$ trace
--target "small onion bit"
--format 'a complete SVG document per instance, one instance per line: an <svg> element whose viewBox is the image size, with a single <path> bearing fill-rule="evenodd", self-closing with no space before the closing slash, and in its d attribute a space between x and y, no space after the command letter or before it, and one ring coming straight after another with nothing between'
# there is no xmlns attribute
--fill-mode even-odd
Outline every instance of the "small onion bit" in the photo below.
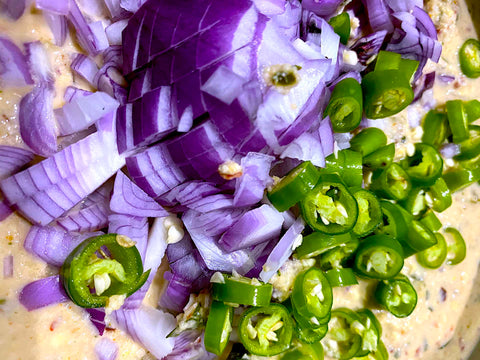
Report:
<svg viewBox="0 0 480 360"><path fill-rule="evenodd" d="M8 278L12 278L14 273L14 259L13 255L7 255L9 256L5 256L3 260L3 275L4 279Z"/></svg>

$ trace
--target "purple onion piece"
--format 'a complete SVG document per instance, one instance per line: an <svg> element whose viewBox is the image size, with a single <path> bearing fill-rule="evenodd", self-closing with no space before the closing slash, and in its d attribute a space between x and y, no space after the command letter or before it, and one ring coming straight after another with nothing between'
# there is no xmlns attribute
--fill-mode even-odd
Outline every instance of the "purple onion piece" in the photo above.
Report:
<svg viewBox="0 0 480 360"><path fill-rule="evenodd" d="M455 156L460 154L460 149L459 145L451 143L443 145L440 149L440 152L445 159L451 159Z"/></svg>
<svg viewBox="0 0 480 360"><path fill-rule="evenodd" d="M63 46L66 40L68 32L68 27L67 20L65 16L56 14L52 12L46 11L48 10L43 10L43 15L52 33L55 45L59 46Z"/></svg>
<svg viewBox="0 0 480 360"><path fill-rule="evenodd" d="M129 310L122 309L114 311L111 317L115 324L124 331L135 341L143 345L151 354L157 358L162 359L172 351L174 346L175 338L167 338L167 335L176 327L176 319L170 314L165 313L160 310L147 306L141 306L140 308Z"/></svg>
<svg viewBox="0 0 480 360"><path fill-rule="evenodd" d="M33 84L33 81L24 55L18 47L6 37L0 37L0 80L3 87L18 87Z"/></svg>
<svg viewBox="0 0 480 360"><path fill-rule="evenodd" d="M64 290L63 286L60 282L60 277L56 275L31 282L21 289L19 296L19 302L29 311L30 311L54 304L70 301Z"/></svg>
<svg viewBox="0 0 480 360"><path fill-rule="evenodd" d="M261 207L248 211L231 227L222 235L219 241L219 245L226 251L230 252L242 249L268 241L279 236L282 226L284 220L280 213L272 207L268 205L262 205Z"/></svg>
<svg viewBox="0 0 480 360"><path fill-rule="evenodd" d="M305 227L305 223L300 216L291 227L287 231L276 245L269 255L263 266L262 271L259 276L262 281L268 282L270 279L281 267L288 259L292 253L296 242L297 241Z"/></svg>
<svg viewBox="0 0 480 360"><path fill-rule="evenodd" d="M118 344L114 342L108 338L100 338L95 345L95 352L98 358L98 360L115 360L117 357L119 349Z"/></svg>
<svg viewBox="0 0 480 360"><path fill-rule="evenodd" d="M26 6L26 0L3 0L0 4L0 12L8 16L9 17L13 20L18 20L23 14L25 10Z"/></svg>
<svg viewBox="0 0 480 360"><path fill-rule="evenodd" d="M113 212L128 215L151 217L164 217L170 215L167 211L129 179L123 172L119 171L115 179L115 185L113 194L110 203L110 208Z"/></svg>
<svg viewBox="0 0 480 360"><path fill-rule="evenodd" d="M104 332L106 327L105 318L105 309L103 308L87 308L89 309L85 309L89 316L89 318L92 324L97 330L99 335L102 336Z"/></svg>
<svg viewBox="0 0 480 360"><path fill-rule="evenodd" d="M37 154L46 157L53 155L57 149L57 138L53 108L53 103L54 91L47 85L41 84L34 87L32 91L23 97L19 105L19 112L18 116L19 120L20 133L23 141Z"/></svg>
<svg viewBox="0 0 480 360"><path fill-rule="evenodd" d="M3 260L3 277L4 279L13 277L14 271L14 259L13 255L7 255L9 256L5 256Z"/></svg>

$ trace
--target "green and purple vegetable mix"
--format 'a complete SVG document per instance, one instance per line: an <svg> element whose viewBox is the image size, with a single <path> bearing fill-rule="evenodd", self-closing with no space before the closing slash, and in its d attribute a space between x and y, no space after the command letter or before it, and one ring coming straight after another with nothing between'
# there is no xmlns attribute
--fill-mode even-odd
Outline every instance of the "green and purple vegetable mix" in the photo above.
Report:
<svg viewBox="0 0 480 360"><path fill-rule="evenodd" d="M356 286L360 278L373 284L369 299L399 319L410 315L415 309L418 294L409 279L401 273L405 258L414 255L427 270L460 263L466 256L466 243L456 228L444 228L436 215L452 205L452 193L480 181L480 127L471 123L480 117L480 102L452 100L428 113L423 120L424 136L403 159L378 125L420 99L433 75L423 73L426 61L439 62L442 47L431 19L414 1L268 0L153 0L132 2L127 6L105 1L112 22L105 30L89 20L73 0L66 6L60 1L37 1L36 7L48 14L56 44L63 45L70 22L85 53L75 55L71 70L99 91L92 92L69 86L63 107L53 110L54 77L41 42L26 44L26 55L7 38L0 38L1 81L8 86L35 85L19 104L20 134L31 152L2 146L0 156L19 160L1 173L3 219L15 209L33 224L24 248L60 270L58 275L26 285L19 299L28 310L70 300L88 311L101 336L108 320L128 333L157 358L170 359L225 357L229 360L278 355L277 359L388 359L380 323L369 309L334 308L333 288ZM280 302L270 282L287 261L302 261L306 267L294 274L293 288ZM466 77L480 77L480 44L471 38L459 50L459 64ZM167 284L156 309L141 304L164 257L170 268L163 275ZM454 166L444 165L445 149L455 149L449 160ZM360 16L368 17L368 26L355 24ZM36 154L42 159L24 170Z"/></svg>

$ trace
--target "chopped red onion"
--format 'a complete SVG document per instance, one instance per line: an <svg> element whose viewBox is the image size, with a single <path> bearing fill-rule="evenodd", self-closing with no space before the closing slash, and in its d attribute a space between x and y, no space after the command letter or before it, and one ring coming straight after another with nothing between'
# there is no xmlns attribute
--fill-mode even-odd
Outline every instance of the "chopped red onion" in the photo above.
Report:
<svg viewBox="0 0 480 360"><path fill-rule="evenodd" d="M25 57L18 47L6 37L0 37L0 79L2 87L19 87L31 84L33 83Z"/></svg>
<svg viewBox="0 0 480 360"><path fill-rule="evenodd" d="M202 332L197 330L188 330L183 332L175 338L175 342L174 346L173 351L162 360L212 360L216 358L216 355L211 353L207 352L205 348L203 339Z"/></svg>
<svg viewBox="0 0 480 360"><path fill-rule="evenodd" d="M106 63L99 70L96 74L94 80L96 85L99 90L105 92L120 102L120 104L124 104L127 99L127 95L126 82L120 72L115 63Z"/></svg>
<svg viewBox="0 0 480 360"><path fill-rule="evenodd" d="M5 256L3 260L3 275L4 279L13 277L14 271L14 260L13 255L7 255L9 256Z"/></svg>
<svg viewBox="0 0 480 360"><path fill-rule="evenodd" d="M271 167L271 163L274 161L274 157L258 153L252 152L243 157L240 164L242 169L242 176L236 180L234 197L233 201L233 205L238 207L245 206L251 206L259 202L263 197L265 188L272 182L271 178L269 175L269 171Z"/></svg>
<svg viewBox="0 0 480 360"><path fill-rule="evenodd" d="M438 40L437 31L433 22L428 13L422 8L418 6L413 6L413 15L416 19L416 23L418 30L434 40Z"/></svg>
<svg viewBox="0 0 480 360"><path fill-rule="evenodd" d="M440 152L445 159L450 159L459 154L460 154L460 149L459 145L451 143L443 145L440 149Z"/></svg>
<svg viewBox="0 0 480 360"><path fill-rule="evenodd" d="M81 46L85 50L91 55L98 55L99 50L96 37L94 33L87 22L86 18L85 18L77 4L76 0L69 0L69 9L68 18L72 24L76 31L77 36Z"/></svg>
<svg viewBox="0 0 480 360"><path fill-rule="evenodd" d="M87 96L92 94L92 92L82 89L72 86L68 86L65 91L64 96L64 98L65 102L69 102L73 101L76 97L80 97Z"/></svg>
<svg viewBox="0 0 480 360"><path fill-rule="evenodd" d="M91 237L102 235L102 232L88 232L80 234L79 233L67 232L62 228L55 226L41 226L34 225L30 229L25 239L24 247L27 251L43 260L47 263L54 266L62 266L66 258L81 242Z"/></svg>
<svg viewBox="0 0 480 360"><path fill-rule="evenodd" d="M385 30L389 33L392 33L394 28L391 20L389 11L386 6L384 0L362 0L362 2L366 8L368 14L369 22L370 26L374 32Z"/></svg>
<svg viewBox="0 0 480 360"><path fill-rule="evenodd" d="M6 15L12 19L14 20L18 20L23 14L25 10L26 6L26 0L2 0L0 3L0 12Z"/></svg>
<svg viewBox="0 0 480 360"><path fill-rule="evenodd" d="M163 275L168 282L168 284L161 296L159 300L158 305L162 308L173 312L180 313L188 302L190 295L192 292L192 288L191 284L182 279L181 276L167 272Z"/></svg>
<svg viewBox="0 0 480 360"><path fill-rule="evenodd" d="M111 214L108 219L109 220L108 233L113 233L126 236L136 243L136 246L143 260L145 259L146 252L148 241L148 220L146 217L126 215L122 214Z"/></svg>
<svg viewBox="0 0 480 360"><path fill-rule="evenodd" d="M135 156L127 158L127 168L135 183L152 198L156 198L184 182L187 179L177 166L173 160L165 145L160 143Z"/></svg>
<svg viewBox="0 0 480 360"><path fill-rule="evenodd" d="M140 308L128 310L122 309L114 311L111 316L116 326L124 331L135 341L141 344L155 357L161 359L171 353L174 347L175 339L166 337L176 326L176 321L173 315L165 313L162 311L149 306L142 305Z"/></svg>
<svg viewBox="0 0 480 360"><path fill-rule="evenodd" d="M118 344L108 338L100 338L95 345L95 352L98 358L98 360L115 360L117 357L119 349Z"/></svg>
<svg viewBox="0 0 480 360"><path fill-rule="evenodd" d="M230 272L234 269L241 274L245 274L254 266L255 260L261 253L267 243L255 246L251 249L234 251L235 252L224 252L217 243L218 236L224 232L234 224L241 216L244 212L237 209L220 210L202 214L193 210L189 210L184 213L182 217L185 227L191 236L194 243L198 249L206 265L209 269L214 270Z"/></svg>
<svg viewBox="0 0 480 360"><path fill-rule="evenodd" d="M455 76L447 74L439 74L437 77L444 83L449 84L456 80Z"/></svg>
<svg viewBox="0 0 480 360"><path fill-rule="evenodd" d="M99 335L102 336L104 332L106 327L105 318L105 309L103 308L89 308L85 309L89 316L89 318L92 324L96 329L97 330Z"/></svg>
<svg viewBox="0 0 480 360"><path fill-rule="evenodd" d="M122 33L123 31L126 27L128 23L128 19L124 19L113 23L106 27L105 31L110 45L122 45Z"/></svg>
<svg viewBox="0 0 480 360"><path fill-rule="evenodd" d="M5 200L1 200L0 203L0 221L3 221L13 213L13 211L9 205L7 204Z"/></svg>
<svg viewBox="0 0 480 360"><path fill-rule="evenodd" d="M67 135L86 129L100 119L105 116L115 111L119 107L119 102L106 93L99 91L87 96L81 96L73 98L70 102L65 104L60 111L56 113L58 122L59 130L61 135Z"/></svg>
<svg viewBox="0 0 480 360"><path fill-rule="evenodd" d="M68 15L70 7L68 1L60 0L35 0L36 7L41 10L47 11L60 15Z"/></svg>
<svg viewBox="0 0 480 360"><path fill-rule="evenodd" d="M45 225L61 216L104 183L126 163L124 157L118 155L114 129L103 129L83 139L24 171L2 181L1 186L3 193L10 204L14 205L32 222Z"/></svg>
<svg viewBox="0 0 480 360"><path fill-rule="evenodd" d="M383 45L383 43L387 34L387 30L380 30L359 39L352 45L351 49L356 52L360 63L364 65L368 64L368 62L372 57L377 55Z"/></svg>
<svg viewBox="0 0 480 360"><path fill-rule="evenodd" d="M109 47L109 43L107 37L102 21L95 21L97 22L93 22L88 25L93 36L96 49L100 52L108 48Z"/></svg>
<svg viewBox="0 0 480 360"><path fill-rule="evenodd" d="M110 195L112 191L112 187L111 183L107 183L88 196L80 203L64 215L56 220L56 224L70 232L97 231L108 226L108 217L110 213L109 207Z"/></svg>
<svg viewBox="0 0 480 360"><path fill-rule="evenodd" d="M19 302L29 311L30 311L54 304L70 301L65 292L62 284L61 284L59 275L56 275L31 282L21 289L19 296Z"/></svg>
<svg viewBox="0 0 480 360"><path fill-rule="evenodd" d="M31 151L17 147L2 145L0 145L0 179L3 179L14 174L31 161L33 160L33 154Z"/></svg>
<svg viewBox="0 0 480 360"><path fill-rule="evenodd" d="M63 46L66 40L68 32L68 26L66 17L63 15L56 14L52 12L46 11L48 10L43 10L43 15L51 31L53 36L54 44L58 46Z"/></svg>
<svg viewBox="0 0 480 360"><path fill-rule="evenodd" d="M27 62L30 69L30 72L36 84L41 85L53 86L54 81L54 77L52 68L50 63L48 54L44 45L40 41L25 43Z"/></svg>
<svg viewBox="0 0 480 360"><path fill-rule="evenodd" d="M220 237L219 244L225 251L231 252L253 246L264 242L279 236L282 226L284 220L280 213L272 207L268 205L262 205L261 207L248 211Z"/></svg>
<svg viewBox="0 0 480 360"><path fill-rule="evenodd" d="M309 10L322 17L327 17L331 16L335 12L342 2L342 0L302 0L302 7L307 10Z"/></svg>
<svg viewBox="0 0 480 360"><path fill-rule="evenodd" d="M121 214L150 217L164 217L169 215L167 211L150 197L127 177L123 172L119 171L117 174L115 181L115 188L110 203L110 209L114 212Z"/></svg>
<svg viewBox="0 0 480 360"><path fill-rule="evenodd" d="M268 257L259 276L262 281L268 282L271 278L281 267L288 259L291 255L294 249L294 246L299 246L295 243L301 239L301 234L305 227L305 223L300 216L282 237L271 252Z"/></svg>
<svg viewBox="0 0 480 360"><path fill-rule="evenodd" d="M253 2L258 12L270 17L281 14L285 12L286 1L282 0L253 0Z"/></svg>
<svg viewBox="0 0 480 360"><path fill-rule="evenodd" d="M53 110L53 104L54 92L52 88L45 84L41 84L34 87L32 91L23 97L19 105L19 111L18 115L20 131L21 136L26 145L30 147L36 154L46 157L50 156L56 152L57 148L57 137L56 128Z"/></svg>
<svg viewBox="0 0 480 360"><path fill-rule="evenodd" d="M426 74L423 74L415 83L413 88L414 92L414 98L413 102L414 102L420 99L426 91L434 87L436 76L436 72L434 71Z"/></svg>
<svg viewBox="0 0 480 360"><path fill-rule="evenodd" d="M96 87L95 76L99 70L97 65L93 59L83 54L77 54L71 64L71 67L73 71L87 81L91 86Z"/></svg>
<svg viewBox="0 0 480 360"><path fill-rule="evenodd" d="M325 156L323 150L321 139L318 134L318 132L314 132L310 133L303 133L288 145L283 151L280 155L281 159L287 158L296 159L303 161L311 161L315 166L324 167L325 165Z"/></svg>
<svg viewBox="0 0 480 360"><path fill-rule="evenodd" d="M201 87L201 90L222 101L227 104L231 104L239 95L243 90L243 86L246 82L246 79L238 75L230 69L224 66L220 66L208 79Z"/></svg>

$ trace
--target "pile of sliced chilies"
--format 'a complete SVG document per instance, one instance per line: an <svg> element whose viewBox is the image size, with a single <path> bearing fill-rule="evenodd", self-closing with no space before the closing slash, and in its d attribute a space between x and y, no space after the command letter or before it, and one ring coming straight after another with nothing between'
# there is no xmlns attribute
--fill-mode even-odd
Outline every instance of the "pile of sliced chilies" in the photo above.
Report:
<svg viewBox="0 0 480 360"><path fill-rule="evenodd" d="M36 0L35 6L42 11L58 46L65 44L70 24L84 53L72 57L72 70L98 92L68 87L63 108L53 109L56 82L42 43L25 43L25 53L5 37L0 37L0 77L3 87L33 86L18 106L21 137L31 150L0 146L0 185L4 198L0 205L2 220L15 210L33 223L24 245L27 250L59 269L59 275L29 283L20 293L20 302L29 310L69 300L85 308L101 336L106 325L121 328L158 359L211 359L225 351L233 330L236 338L229 360L248 354L267 356L282 354L282 359L323 359L323 351L332 358L388 359L388 353L381 340L381 326L370 310L332 309L332 287L356 285L358 276L378 280L375 299L396 317L409 316L416 304L416 292L407 277L399 274L405 257L415 254L425 267L437 268L445 261L455 265L465 258L465 243L456 229L446 229L455 241L447 246L434 211L444 211L451 203L450 193L479 180L480 130L468 123L480 117L479 102L449 101L445 112L432 110L424 121L429 130L411 155L394 163L395 147L370 120L397 114L434 85L435 73L422 73L427 60L439 61L441 50L435 27L419 0L287 0L95 0L71 1ZM268 283L293 256L307 266L296 277L291 295L272 302L272 285ZM170 267L163 275L168 284L156 309L141 303L165 255ZM95 347L100 359L116 359L118 347L104 338ZM2 11L17 20L26 8L25 1L7 2ZM462 164L442 176L442 154ZM342 151L335 144L336 132L355 135ZM44 159L30 166L35 154Z"/></svg>

